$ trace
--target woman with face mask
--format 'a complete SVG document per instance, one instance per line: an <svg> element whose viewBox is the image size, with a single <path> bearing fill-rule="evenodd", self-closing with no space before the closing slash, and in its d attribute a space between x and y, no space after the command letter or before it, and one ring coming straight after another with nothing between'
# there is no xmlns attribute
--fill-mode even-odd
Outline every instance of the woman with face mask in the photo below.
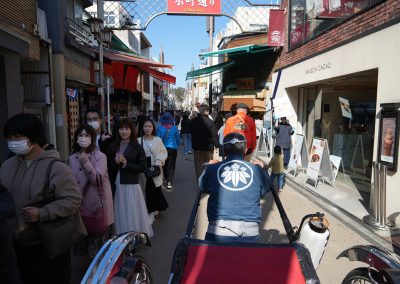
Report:
<svg viewBox="0 0 400 284"><path fill-rule="evenodd" d="M78 255L88 255L93 258L105 242L114 235L114 230L113 226L114 220L114 216L112 194L107 169L107 157L96 146L96 132L90 125L82 125L76 130L74 139L72 155L69 158L69 164L73 174L79 186L83 199L82 204L87 212L94 212L99 208L104 206L106 212L105 216L107 227L104 233L92 233L88 228L88 237L84 240L75 246L74 253ZM104 196L100 197L98 193L99 187L100 182L104 192Z"/></svg>
<svg viewBox="0 0 400 284"><path fill-rule="evenodd" d="M149 119L144 122L143 126L143 130L144 136L139 138L139 143L143 148L146 154L147 162L147 168L154 165L162 167L167 159L168 153L161 139L156 136L156 131L154 123L152 120ZM146 184L145 188L146 196L146 203L151 220L152 219L162 211L166 210L168 208L168 204L162 192L161 187L163 180L163 174L161 169L161 173L159 176L146 178Z"/></svg>
<svg viewBox="0 0 400 284"><path fill-rule="evenodd" d="M111 183L115 188L114 212L115 214L115 229L117 234L131 231L140 232L145 232L149 237L153 237L153 232L145 201L139 181L139 175L144 172L146 164L146 156L144 150L138 142L135 131L135 125L130 121L125 119L120 121L119 125L118 134L114 143L110 146L108 158L108 163L111 174Z"/></svg>
<svg viewBox="0 0 400 284"><path fill-rule="evenodd" d="M70 250L68 249L52 258L49 257L43 245L45 237L37 234L26 237L28 231L34 230L35 224L46 221L71 216L77 211L81 203L81 194L77 183L69 167L60 161L55 161L50 170L49 188L54 190L54 200L40 206L32 205L43 201L43 188L47 178L47 171L49 164L60 158L57 150L43 150L43 142L45 141L44 128L42 123L36 115L23 113L14 116L7 120L3 129L3 134L8 142L8 149L17 155L5 161L0 170L0 182L14 198L16 210L16 217L12 220L14 237L14 245L18 261L19 269L24 283L70 283L71 261ZM64 238L70 238L67 234Z"/></svg>

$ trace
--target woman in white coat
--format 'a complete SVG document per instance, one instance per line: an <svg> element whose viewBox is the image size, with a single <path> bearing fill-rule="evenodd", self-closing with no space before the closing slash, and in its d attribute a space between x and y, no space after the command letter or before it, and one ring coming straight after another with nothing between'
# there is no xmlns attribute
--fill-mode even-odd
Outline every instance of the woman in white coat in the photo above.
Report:
<svg viewBox="0 0 400 284"><path fill-rule="evenodd" d="M148 210L149 214L154 215L158 215L160 211L164 211L168 208L168 204L162 192L161 187L163 180L162 166L164 165L166 159L168 154L166 149L161 139L156 136L156 128L152 120L149 119L144 122L143 130L144 136L139 138L139 142L142 146L146 154L147 160L147 166L157 165L161 167L161 173L159 176L146 179L145 194L146 192L146 203Z"/></svg>

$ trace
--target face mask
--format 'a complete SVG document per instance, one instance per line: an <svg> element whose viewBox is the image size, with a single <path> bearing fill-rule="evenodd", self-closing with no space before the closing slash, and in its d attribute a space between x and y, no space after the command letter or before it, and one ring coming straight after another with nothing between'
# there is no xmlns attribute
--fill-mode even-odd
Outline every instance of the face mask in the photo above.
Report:
<svg viewBox="0 0 400 284"><path fill-rule="evenodd" d="M89 124L87 125L89 125L95 129L96 130L100 128L100 125L98 121L91 121L87 123Z"/></svg>
<svg viewBox="0 0 400 284"><path fill-rule="evenodd" d="M29 153L31 151L32 147L33 146L28 146L27 140L26 139L22 140L14 140L8 141L8 149L17 155L25 155Z"/></svg>
<svg viewBox="0 0 400 284"><path fill-rule="evenodd" d="M91 138L89 137L78 137L77 142L79 146L83 148L88 148L86 147L90 146L91 142Z"/></svg>

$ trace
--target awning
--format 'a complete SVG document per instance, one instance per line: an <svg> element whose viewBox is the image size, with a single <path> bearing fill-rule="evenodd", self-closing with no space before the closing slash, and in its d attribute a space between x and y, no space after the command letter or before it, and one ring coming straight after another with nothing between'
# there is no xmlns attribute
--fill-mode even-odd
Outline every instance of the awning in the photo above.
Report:
<svg viewBox="0 0 400 284"><path fill-rule="evenodd" d="M159 71L149 67L143 66L139 66L138 68L142 71L149 74L149 75L154 77L160 80L169 82L170 83L175 84L176 82L176 77L173 76Z"/></svg>
<svg viewBox="0 0 400 284"><path fill-rule="evenodd" d="M121 63L128 65L136 65L134 66L143 65L149 67L173 68L173 65L165 64L149 60L149 59L144 58L121 52L113 51L105 48L104 53L104 57L105 57L114 62L118 62ZM98 49L93 49L94 52L98 53Z"/></svg>
<svg viewBox="0 0 400 284"><path fill-rule="evenodd" d="M217 56L223 54L227 54L232 55L248 53L254 53L263 52L274 49L274 47L271 47L263 45L244 45L246 46L241 46L225 49L215 51L211 52L202 53L199 55L201 59L208 57Z"/></svg>
<svg viewBox="0 0 400 284"><path fill-rule="evenodd" d="M128 46L127 46L114 34L113 33L112 38L110 45L110 48L116 50L128 53L135 56L141 56L135 52L131 51Z"/></svg>
<svg viewBox="0 0 400 284"><path fill-rule="evenodd" d="M235 64L235 61L229 61L227 62L226 62L208 67L192 71L188 72L186 76L186 80L192 79L194 78L206 76L215 72L222 72L224 71Z"/></svg>

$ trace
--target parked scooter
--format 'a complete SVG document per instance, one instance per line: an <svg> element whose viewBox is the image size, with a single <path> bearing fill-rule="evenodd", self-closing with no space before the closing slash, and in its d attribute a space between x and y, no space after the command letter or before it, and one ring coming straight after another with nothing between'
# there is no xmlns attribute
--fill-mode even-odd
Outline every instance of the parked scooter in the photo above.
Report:
<svg viewBox="0 0 400 284"><path fill-rule="evenodd" d="M400 283L400 258L395 254L383 248L379 248L375 246L369 245L364 246L358 245L345 250L337 258L345 257L352 261L360 261L370 265L367 267L360 267L354 269L348 273L342 282L342 284L360 283L383 284L395 284Z"/></svg>

